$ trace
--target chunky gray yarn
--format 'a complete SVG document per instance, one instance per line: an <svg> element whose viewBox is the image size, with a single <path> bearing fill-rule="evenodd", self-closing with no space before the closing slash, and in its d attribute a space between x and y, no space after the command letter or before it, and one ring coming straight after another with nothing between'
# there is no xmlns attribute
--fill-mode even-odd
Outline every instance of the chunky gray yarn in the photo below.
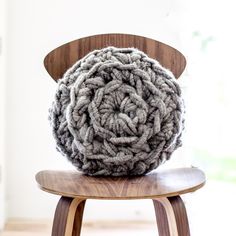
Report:
<svg viewBox="0 0 236 236"><path fill-rule="evenodd" d="M53 134L56 140L58 150L63 154L80 170L89 175L108 175L115 176L144 174L154 169L169 158L175 149L181 145L180 139L183 127L183 104L180 88L171 72L161 66L157 61L150 58L142 52L134 48L123 48L107 47L90 53L73 65L58 82L58 87L53 104L50 110L50 120L53 130Z"/></svg>

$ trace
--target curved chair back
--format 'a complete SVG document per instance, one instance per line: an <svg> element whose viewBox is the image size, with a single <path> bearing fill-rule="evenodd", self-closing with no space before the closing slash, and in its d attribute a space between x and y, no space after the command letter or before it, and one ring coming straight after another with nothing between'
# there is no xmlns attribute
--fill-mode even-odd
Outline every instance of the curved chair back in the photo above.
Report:
<svg viewBox="0 0 236 236"><path fill-rule="evenodd" d="M186 60L182 53L172 47L165 44L152 39L141 36L125 34L102 34L98 35L90 36L78 39L65 44L53 50L45 57L44 62L45 67L48 72L52 78L56 81L63 76L67 69L71 67L75 62L83 57L88 53L96 49L100 49L108 46L123 47L121 48L130 47L134 47L146 53L150 57L155 59L160 62L161 65L168 69L170 69L177 79L183 72L186 65Z"/></svg>

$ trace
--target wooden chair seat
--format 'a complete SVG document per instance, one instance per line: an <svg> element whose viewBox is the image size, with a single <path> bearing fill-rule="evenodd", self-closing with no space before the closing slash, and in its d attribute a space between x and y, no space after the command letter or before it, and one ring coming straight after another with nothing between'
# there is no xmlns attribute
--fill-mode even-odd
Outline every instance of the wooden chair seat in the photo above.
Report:
<svg viewBox="0 0 236 236"><path fill-rule="evenodd" d="M82 224L82 220L85 203L87 199L113 200L152 199L154 206L159 236L190 236L190 231L185 206L180 196L182 194L195 191L202 187L205 183L205 174L200 170L196 168L180 168L176 169L162 170L158 169L144 176L126 177L95 177L87 176L77 171L64 171L46 170L39 172L36 176L36 180L40 188L44 191L62 196L57 206L55 213L52 231L52 236L80 236Z"/></svg>
<svg viewBox="0 0 236 236"><path fill-rule="evenodd" d="M157 170L152 172L144 176L136 177L93 177L84 175L77 171L64 171L46 170L39 172L36 176L36 180L40 188L44 191L58 195L76 198L85 199L152 199L157 198L175 196L186 193L195 191L203 186L205 182L205 176L203 172L196 168L177 168L179 169Z"/></svg>

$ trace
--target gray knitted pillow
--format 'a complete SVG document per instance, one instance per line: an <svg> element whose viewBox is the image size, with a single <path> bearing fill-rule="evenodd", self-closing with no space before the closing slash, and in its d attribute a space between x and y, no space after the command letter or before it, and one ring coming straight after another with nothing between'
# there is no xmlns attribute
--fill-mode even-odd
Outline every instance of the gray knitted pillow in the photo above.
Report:
<svg viewBox="0 0 236 236"><path fill-rule="evenodd" d="M53 134L57 144L57 149L64 155L80 170L89 175L110 175L115 176L144 174L154 169L169 158L174 150L181 145L180 137L183 127L183 103L180 88L171 72L163 68L157 61L150 58L142 52L134 48L122 48L108 47L90 53L73 65L58 82L58 88L56 92L55 99L50 110L50 120L53 130Z"/></svg>

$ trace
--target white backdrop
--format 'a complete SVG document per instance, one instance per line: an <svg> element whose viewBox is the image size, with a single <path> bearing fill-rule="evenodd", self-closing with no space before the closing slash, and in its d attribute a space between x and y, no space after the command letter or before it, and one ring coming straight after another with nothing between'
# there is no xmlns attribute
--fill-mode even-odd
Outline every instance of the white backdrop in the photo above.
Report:
<svg viewBox="0 0 236 236"><path fill-rule="evenodd" d="M38 190L34 177L37 171L44 169L57 169L74 168L56 151L47 118L48 114L48 109L51 103L56 86L43 67L43 58L49 51L62 44L80 37L103 33L127 33L141 35L157 39L184 51L184 49L180 43L179 33L181 29L181 15L183 11L182 1L169 0L163 1L159 0L131 1L123 0L112 2L108 0L90 1L43 0L39 1L25 0L8 0L7 37L7 74L6 78L7 90L6 102L7 107L6 138L7 194L6 198L8 217L41 218L51 218L58 198ZM151 202L145 201L141 205L138 201L126 202L100 202L92 201L87 203L85 215L85 219L121 219L153 219L154 214Z"/></svg>
<svg viewBox="0 0 236 236"><path fill-rule="evenodd" d="M0 229L1 229L4 223L5 213L5 200L4 202L5 196L5 143L5 92L5 67L6 49L5 45L6 37L6 32L5 21L6 15L5 4L5 0L0 0Z"/></svg>

